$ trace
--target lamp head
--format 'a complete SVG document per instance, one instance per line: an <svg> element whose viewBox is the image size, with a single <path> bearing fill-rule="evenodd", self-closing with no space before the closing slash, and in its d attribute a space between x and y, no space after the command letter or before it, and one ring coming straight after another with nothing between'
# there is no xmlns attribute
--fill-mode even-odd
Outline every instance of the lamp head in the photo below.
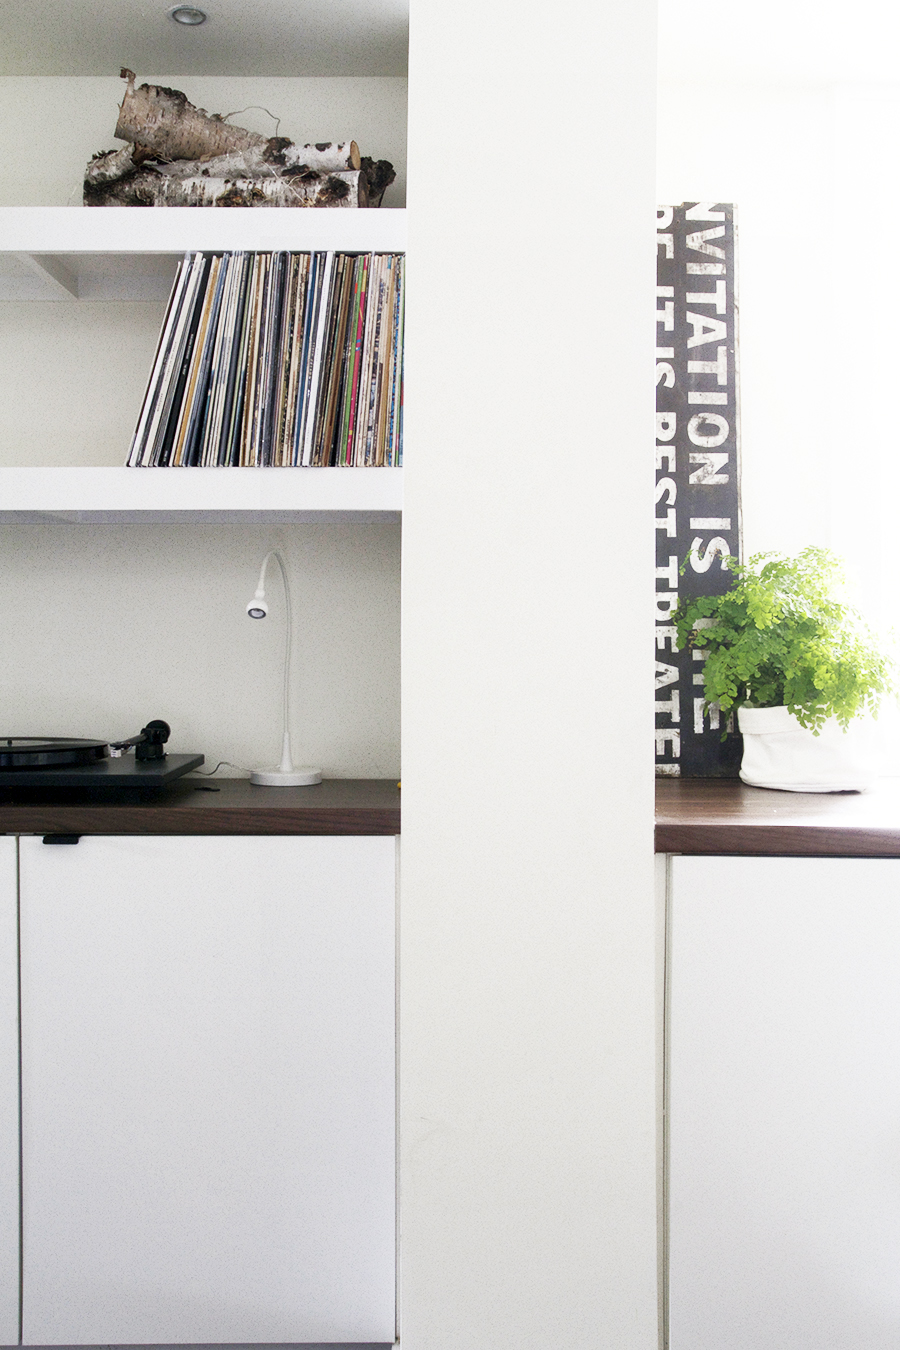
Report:
<svg viewBox="0 0 900 1350"><path fill-rule="evenodd" d="M263 619L267 617L268 613L268 604L264 596L255 596L248 604L246 608L248 616L254 619Z"/></svg>
<svg viewBox="0 0 900 1350"><path fill-rule="evenodd" d="M172 8L168 12L170 18L180 25L191 26L196 26L205 22L208 16L205 11L195 6L184 4L180 4Z"/></svg>

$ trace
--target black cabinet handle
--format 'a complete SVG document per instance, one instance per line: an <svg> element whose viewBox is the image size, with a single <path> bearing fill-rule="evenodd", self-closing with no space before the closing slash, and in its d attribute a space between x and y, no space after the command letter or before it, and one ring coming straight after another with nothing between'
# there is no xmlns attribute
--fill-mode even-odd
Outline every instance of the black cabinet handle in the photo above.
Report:
<svg viewBox="0 0 900 1350"><path fill-rule="evenodd" d="M79 843L81 836L77 834L49 834L43 836L42 842L46 845L76 845Z"/></svg>

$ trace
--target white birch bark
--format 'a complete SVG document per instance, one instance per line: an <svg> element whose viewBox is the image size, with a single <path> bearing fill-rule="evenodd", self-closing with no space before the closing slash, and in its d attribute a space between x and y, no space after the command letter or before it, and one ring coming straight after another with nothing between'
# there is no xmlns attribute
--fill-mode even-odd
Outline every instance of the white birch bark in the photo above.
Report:
<svg viewBox="0 0 900 1350"><path fill-rule="evenodd" d="M298 177L304 173L330 173L359 169L359 157L355 142L327 146L321 150L315 146L300 146L288 142L283 150L271 151L272 141L205 160L179 160L159 165L159 172L165 176L177 178L207 177L228 179ZM355 156L357 164L351 163Z"/></svg>
<svg viewBox="0 0 900 1350"><path fill-rule="evenodd" d="M144 84L136 89L134 72L123 69L122 74L127 80L127 86L120 108L115 134L116 138L145 146L159 158L195 160L225 154L265 142L265 138L242 128L229 125L220 118L192 105L182 92L164 87Z"/></svg>
<svg viewBox="0 0 900 1350"><path fill-rule="evenodd" d="M85 170L85 187L103 185L117 180L134 172L136 167L133 159L134 145L129 145L121 149L100 153L91 160Z"/></svg>
<svg viewBox="0 0 900 1350"><path fill-rule="evenodd" d="M194 106L181 91L146 84L136 88L134 72L123 69L122 76L128 80L115 131L116 138L139 145L163 161L207 161L235 157L233 164L216 170L216 176L255 177L268 165L277 170L301 168L327 172L360 168L360 155L356 142L306 144L300 146L283 137L266 138L257 133L224 122L221 117Z"/></svg>
<svg viewBox="0 0 900 1350"><path fill-rule="evenodd" d="M166 176L154 170L142 170L132 175L85 194L85 205L182 206L220 207L241 206L325 207L354 208L367 206L365 177L359 170L318 176L310 181L278 177L269 179L226 179L206 177L178 178Z"/></svg>

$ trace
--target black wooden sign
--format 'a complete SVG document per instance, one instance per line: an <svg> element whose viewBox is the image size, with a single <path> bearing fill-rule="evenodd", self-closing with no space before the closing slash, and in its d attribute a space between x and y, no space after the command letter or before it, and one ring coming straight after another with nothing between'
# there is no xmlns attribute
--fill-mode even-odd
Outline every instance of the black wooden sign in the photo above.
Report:
<svg viewBox="0 0 900 1350"><path fill-rule="evenodd" d="M719 203L687 203L657 209L656 468L656 765L658 775L737 776L741 754L740 737L715 707L704 709L701 651L678 651L670 616L681 595L722 594L732 582L721 558L740 555L739 455L734 223L734 207Z"/></svg>

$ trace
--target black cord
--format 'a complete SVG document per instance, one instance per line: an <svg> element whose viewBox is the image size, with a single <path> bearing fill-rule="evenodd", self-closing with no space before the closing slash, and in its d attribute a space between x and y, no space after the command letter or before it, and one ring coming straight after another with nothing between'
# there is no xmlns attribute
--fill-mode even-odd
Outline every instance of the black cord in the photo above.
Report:
<svg viewBox="0 0 900 1350"><path fill-rule="evenodd" d="M242 773L247 771L236 765L228 761L220 761L213 770L207 771L201 770L199 769L194 771L200 776L213 776L223 766L239 769Z"/></svg>

